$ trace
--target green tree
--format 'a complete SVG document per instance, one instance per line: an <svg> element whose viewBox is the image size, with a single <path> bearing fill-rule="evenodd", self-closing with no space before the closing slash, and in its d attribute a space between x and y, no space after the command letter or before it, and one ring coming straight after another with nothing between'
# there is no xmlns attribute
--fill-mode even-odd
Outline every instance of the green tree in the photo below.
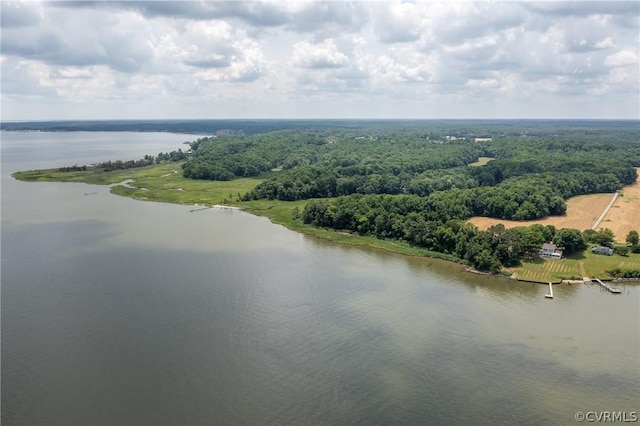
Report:
<svg viewBox="0 0 640 426"><path fill-rule="evenodd" d="M501 268L500 262L491 253L488 249L483 249L473 260L474 266L479 270L484 271L488 271L494 273L499 272Z"/></svg>
<svg viewBox="0 0 640 426"><path fill-rule="evenodd" d="M566 254L569 254L577 252L582 251L586 249L587 245L583 235L580 231L573 229L564 228L557 231L553 239L553 243L557 246L562 248Z"/></svg>
<svg viewBox="0 0 640 426"><path fill-rule="evenodd" d="M614 247L614 253L618 255L624 256L628 256L630 250L629 247L623 245L619 245Z"/></svg>
<svg viewBox="0 0 640 426"><path fill-rule="evenodd" d="M630 231L626 238L626 242L632 245L633 246L637 246L640 240L639 232L635 230L631 230L633 231Z"/></svg>
<svg viewBox="0 0 640 426"><path fill-rule="evenodd" d="M592 241L599 245L613 248L614 234L609 228L602 228L592 236Z"/></svg>

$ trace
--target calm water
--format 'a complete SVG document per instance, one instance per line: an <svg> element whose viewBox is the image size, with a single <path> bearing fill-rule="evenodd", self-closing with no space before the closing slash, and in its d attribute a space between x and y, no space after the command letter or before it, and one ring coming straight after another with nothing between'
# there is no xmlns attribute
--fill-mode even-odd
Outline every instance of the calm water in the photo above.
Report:
<svg viewBox="0 0 640 426"><path fill-rule="evenodd" d="M555 286L555 300L545 300L546 287L462 273L458 265L333 244L301 236L262 218L235 211L211 210L189 213L189 207L136 201L108 194L108 188L80 184L22 183L9 178L11 171L131 158L174 149L197 136L124 133L2 133L2 425L47 424L73 425L398 424L573 424L575 411L638 411L640 394L640 287L623 284L623 296L610 295L593 286Z"/></svg>

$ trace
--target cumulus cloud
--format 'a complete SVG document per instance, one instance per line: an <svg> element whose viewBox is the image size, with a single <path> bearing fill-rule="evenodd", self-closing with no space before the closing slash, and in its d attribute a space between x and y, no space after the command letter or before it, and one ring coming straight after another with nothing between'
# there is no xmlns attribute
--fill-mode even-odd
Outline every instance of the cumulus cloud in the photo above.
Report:
<svg viewBox="0 0 640 426"><path fill-rule="evenodd" d="M42 84L40 80L41 75L31 69L29 65L26 61L13 58L4 58L0 64L1 68L2 82L2 92L4 96L22 95L31 97L36 95L41 96L51 96L55 95L55 90Z"/></svg>
<svg viewBox="0 0 640 426"><path fill-rule="evenodd" d="M154 54L149 32L149 24L138 15L130 12L120 12L110 15L98 14L83 10L77 11L74 17L54 8L50 8L45 13L42 26L33 24L27 27L13 27L3 30L1 45L2 53L37 60L54 65L73 65L77 66L106 65L120 71L129 72L138 71L153 58Z"/></svg>
<svg viewBox="0 0 640 426"><path fill-rule="evenodd" d="M354 116L371 110L372 99L377 99L375 113L384 116L415 116L416 107L427 116L456 113L468 117L476 111L471 105L491 104L491 113L543 117L551 101L566 117L587 112L594 117L609 117L612 111L625 111L630 117L638 117L640 5L636 2L413 2L391 0L383 2L267 1L55 2L2 2L2 95L10 95L15 118L27 119L36 99L60 106L59 110L90 112L94 103L139 105L142 111L158 110L158 105L174 105L177 116L193 116L193 111L250 111L265 116L296 115L298 105L303 115L343 114L353 107ZM577 110L575 105L592 105L593 111Z"/></svg>
<svg viewBox="0 0 640 426"><path fill-rule="evenodd" d="M629 49L619 51L611 55L607 56L605 61L605 65L613 67L621 67L633 65L637 67L638 65L638 53Z"/></svg>
<svg viewBox="0 0 640 426"><path fill-rule="evenodd" d="M305 41L294 44L293 49L293 56L292 61L295 66L303 68L317 69L326 68L339 68L344 66L348 63L348 59L346 55L338 50L335 45L333 40L330 39L318 44L312 44Z"/></svg>
<svg viewBox="0 0 640 426"><path fill-rule="evenodd" d="M230 61L229 66L223 67L217 67L195 73L195 77L205 80L226 82L251 82L261 77L265 72L265 63L262 51L258 44L250 40L246 40L232 45L236 53L230 57Z"/></svg>

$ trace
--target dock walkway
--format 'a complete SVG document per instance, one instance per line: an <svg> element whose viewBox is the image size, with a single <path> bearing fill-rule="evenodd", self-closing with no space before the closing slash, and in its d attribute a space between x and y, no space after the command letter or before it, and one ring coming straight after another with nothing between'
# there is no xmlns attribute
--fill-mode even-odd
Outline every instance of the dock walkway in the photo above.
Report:
<svg viewBox="0 0 640 426"><path fill-rule="evenodd" d="M595 278L594 280L602 287L614 294L620 294L621 292L621 290L619 288L610 286L610 285L603 282L599 279Z"/></svg>
<svg viewBox="0 0 640 426"><path fill-rule="evenodd" d="M553 291L552 282L550 282L548 283L549 287L549 293L544 295L546 296L544 297L548 298L553 299Z"/></svg>

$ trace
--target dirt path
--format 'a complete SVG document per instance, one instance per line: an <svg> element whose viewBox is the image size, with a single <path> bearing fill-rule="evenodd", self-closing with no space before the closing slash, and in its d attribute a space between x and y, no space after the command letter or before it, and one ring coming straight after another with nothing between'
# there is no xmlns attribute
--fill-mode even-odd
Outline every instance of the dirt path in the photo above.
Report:
<svg viewBox="0 0 640 426"><path fill-rule="evenodd" d="M616 200L620 192L616 191L611 200L599 217L596 220L593 224L591 228L592 230L596 230L601 221L602 221L609 211Z"/></svg>
<svg viewBox="0 0 640 426"><path fill-rule="evenodd" d="M611 229L614 233L618 242L623 242L630 231L633 230L640 231L640 178L633 185L625 187L620 191L620 195L599 226ZM640 175L640 166L637 170Z"/></svg>
<svg viewBox="0 0 640 426"><path fill-rule="evenodd" d="M579 264L580 271L583 278L587 277L586 271L584 265L582 261L580 261Z"/></svg>

